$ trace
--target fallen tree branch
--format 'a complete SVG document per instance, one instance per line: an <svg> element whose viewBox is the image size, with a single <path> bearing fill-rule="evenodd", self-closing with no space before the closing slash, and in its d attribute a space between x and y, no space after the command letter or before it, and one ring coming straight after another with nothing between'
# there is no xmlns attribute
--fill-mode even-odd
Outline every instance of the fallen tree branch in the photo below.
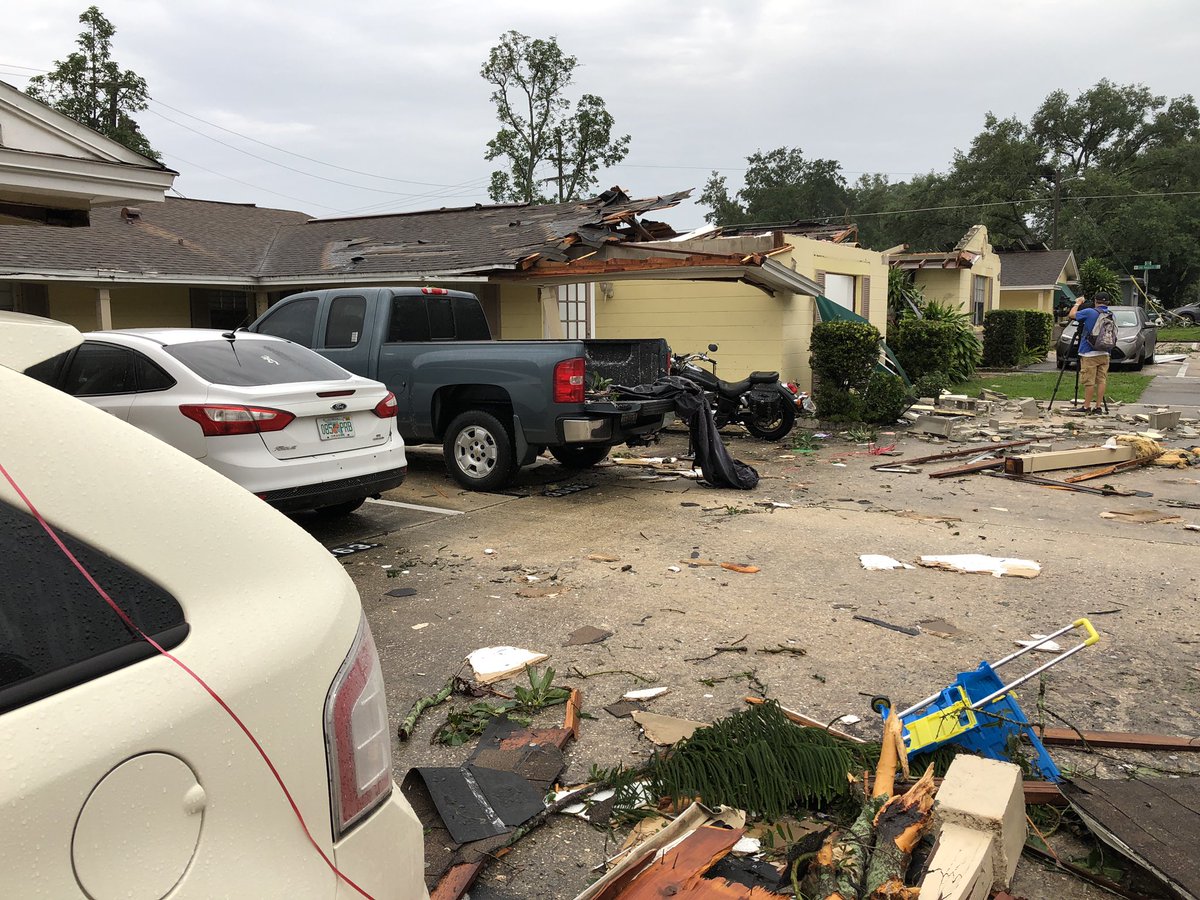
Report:
<svg viewBox="0 0 1200 900"><path fill-rule="evenodd" d="M459 676L455 675L450 677L442 688L434 694L422 697L415 701L409 712L398 728L398 739L406 742L411 736L421 715L428 709L439 705L447 701L454 691Z"/></svg>

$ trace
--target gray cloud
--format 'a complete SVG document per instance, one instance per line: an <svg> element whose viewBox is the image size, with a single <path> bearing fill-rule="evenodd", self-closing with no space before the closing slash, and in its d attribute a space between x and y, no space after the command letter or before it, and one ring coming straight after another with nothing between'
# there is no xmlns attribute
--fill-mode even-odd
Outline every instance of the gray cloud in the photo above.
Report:
<svg viewBox="0 0 1200 900"><path fill-rule="evenodd" d="M157 105L140 122L167 162L184 173L176 184L185 195L299 209L325 215L364 208L413 209L486 202L484 145L497 126L478 67L502 31L558 37L561 46L580 60L575 89L600 94L633 144L627 163L602 174L602 186L618 182L639 195L703 186L709 168L723 168L735 187L747 153L784 145L840 160L851 179L860 171L890 172L896 178L943 167L980 129L986 112L1027 117L1052 89L1078 93L1104 76L1121 83L1141 82L1170 97L1192 91L1197 82L1200 21L1190 0L1159 0L1135 6L1110 0L1013 1L973 6L952 3L818 0L745 2L617 0L585 7L537 2L360 2L338 5L314 2L106 0L100 7L117 28L114 57L146 78L153 96L167 105L251 137L346 168L445 187L425 187L340 172L261 147ZM45 68L71 51L85 0L42 0L7 22L0 78L24 86L12 65ZM259 156L354 187L315 178L260 161L168 122L168 118ZM704 210L691 203L668 215L679 228L699 224Z"/></svg>

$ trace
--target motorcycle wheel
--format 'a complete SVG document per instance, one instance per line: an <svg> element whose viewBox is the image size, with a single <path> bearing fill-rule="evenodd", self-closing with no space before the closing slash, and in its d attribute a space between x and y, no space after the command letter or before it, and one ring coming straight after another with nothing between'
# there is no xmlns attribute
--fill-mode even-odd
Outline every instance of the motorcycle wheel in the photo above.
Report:
<svg viewBox="0 0 1200 900"><path fill-rule="evenodd" d="M769 418L746 416L741 420L750 433L757 438L768 441L778 441L787 435L793 428L796 417L796 412L794 404L780 402L778 415Z"/></svg>

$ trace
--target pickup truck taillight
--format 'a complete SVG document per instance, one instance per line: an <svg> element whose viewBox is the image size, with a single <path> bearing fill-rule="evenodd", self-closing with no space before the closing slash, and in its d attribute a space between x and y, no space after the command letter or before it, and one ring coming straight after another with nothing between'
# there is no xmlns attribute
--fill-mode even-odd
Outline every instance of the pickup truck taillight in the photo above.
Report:
<svg viewBox="0 0 1200 900"><path fill-rule="evenodd" d="M390 735L382 674L370 630L364 614L351 650L333 681L326 699L324 719L333 819L333 835L335 841L387 799L392 789Z"/></svg>
<svg viewBox="0 0 1200 900"><path fill-rule="evenodd" d="M585 365L585 358L579 357L562 361L556 364L554 371L553 401L557 403L584 403L585 387L584 383Z"/></svg>

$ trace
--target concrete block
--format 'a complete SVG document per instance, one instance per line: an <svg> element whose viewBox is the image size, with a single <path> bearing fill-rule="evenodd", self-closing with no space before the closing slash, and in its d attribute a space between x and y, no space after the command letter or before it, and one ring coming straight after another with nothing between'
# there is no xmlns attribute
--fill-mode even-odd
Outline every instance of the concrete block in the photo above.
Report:
<svg viewBox="0 0 1200 900"><path fill-rule="evenodd" d="M1000 889L1010 884L1026 838L1026 822L1022 776L1019 767L1010 763L960 754L954 759L938 792L934 810L935 825L955 824L987 834L992 842L992 887Z"/></svg>
<svg viewBox="0 0 1200 900"><path fill-rule="evenodd" d="M946 418L930 415L923 415L918 417L914 424L915 430L923 433L947 437L951 435L952 424L951 420Z"/></svg>
<svg viewBox="0 0 1200 900"><path fill-rule="evenodd" d="M1150 414L1147 418L1150 428L1162 431L1176 427L1179 423L1181 415L1181 411L1161 411Z"/></svg>
<svg viewBox="0 0 1200 900"><path fill-rule="evenodd" d="M948 823L943 825L937 838L926 868L926 874L920 885L921 896L946 900L985 900L991 893L993 881L993 842L989 834L959 825Z"/></svg>
<svg viewBox="0 0 1200 900"><path fill-rule="evenodd" d="M1023 418L1036 418L1039 413L1038 404L1036 400L1032 398L1027 398L1019 401L1019 405L1021 414Z"/></svg>

